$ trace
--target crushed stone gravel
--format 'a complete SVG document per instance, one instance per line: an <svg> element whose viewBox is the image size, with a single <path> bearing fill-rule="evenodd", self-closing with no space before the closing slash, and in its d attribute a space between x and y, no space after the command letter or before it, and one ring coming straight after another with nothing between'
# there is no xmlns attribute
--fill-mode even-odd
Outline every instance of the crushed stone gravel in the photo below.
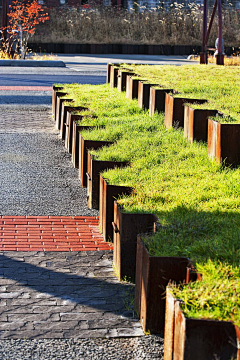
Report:
<svg viewBox="0 0 240 360"><path fill-rule="evenodd" d="M11 359L18 360L61 360L65 359L74 360L141 360L163 360L163 340L161 337L154 335L142 337L130 338L102 339L84 339L76 340L72 339L62 340L50 340L46 339L40 340L0 340L0 358L3 360L7 360Z"/></svg>

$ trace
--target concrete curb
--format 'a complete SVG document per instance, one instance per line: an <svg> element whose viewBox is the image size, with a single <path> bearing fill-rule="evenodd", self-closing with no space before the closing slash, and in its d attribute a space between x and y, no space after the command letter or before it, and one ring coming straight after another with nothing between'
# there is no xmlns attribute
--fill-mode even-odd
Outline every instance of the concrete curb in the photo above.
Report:
<svg viewBox="0 0 240 360"><path fill-rule="evenodd" d="M6 66L25 67L65 67L65 63L63 61L55 60L0 60L0 66Z"/></svg>

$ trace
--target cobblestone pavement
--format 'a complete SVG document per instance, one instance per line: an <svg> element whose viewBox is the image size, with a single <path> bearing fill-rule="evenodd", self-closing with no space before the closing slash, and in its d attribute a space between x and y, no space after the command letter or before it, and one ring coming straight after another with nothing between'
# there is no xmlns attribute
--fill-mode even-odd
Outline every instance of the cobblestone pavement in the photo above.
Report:
<svg viewBox="0 0 240 360"><path fill-rule="evenodd" d="M143 334L139 321L133 318L133 305L131 301L134 295L134 286L126 283L121 283L117 281L112 268L112 253L104 251L92 251L88 252L0 252L1 296L0 306L1 310L0 338L26 339L41 338L79 338L135 336Z"/></svg>
<svg viewBox="0 0 240 360"><path fill-rule="evenodd" d="M112 269L112 250L88 251L73 251L65 233L64 245L56 242L56 233L54 237L58 251L20 251L4 251L0 249L0 359L94 359L137 359L163 359L163 339L158 336L144 336L140 324L133 311L134 285L118 281ZM67 216L98 216L98 211L87 209L86 190L80 187L77 169L73 168L70 155L66 151L51 120L50 103L51 92L40 89L32 92L15 91L0 90L0 213L1 217L0 238L4 240L6 220L3 216L24 221L31 215L39 219L48 217L48 219ZM24 246L31 246L34 240L39 241L29 229L32 220L27 220L26 235ZM12 235L7 240L14 245L16 250L27 249L18 247L16 234L21 230L16 226L8 230ZM95 243L94 236L101 238L95 223L91 237ZM70 251L59 251L66 243ZM7 99L11 99L12 93L14 97L9 103ZM56 231L52 223L51 231ZM47 229L38 229L42 233ZM44 101L39 101L39 94ZM44 244L41 234L40 241ZM28 101L22 101L26 96ZM46 250L42 245L41 250Z"/></svg>

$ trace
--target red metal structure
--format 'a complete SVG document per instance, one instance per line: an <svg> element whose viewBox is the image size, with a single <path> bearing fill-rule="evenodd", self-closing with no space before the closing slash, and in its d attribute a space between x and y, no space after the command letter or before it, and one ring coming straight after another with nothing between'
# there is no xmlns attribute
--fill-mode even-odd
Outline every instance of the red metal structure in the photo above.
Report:
<svg viewBox="0 0 240 360"><path fill-rule="evenodd" d="M202 50L202 51L200 55L200 63L203 64L207 64L208 62L207 48L207 44L209 36L212 26L214 18L216 11L217 8L218 10L218 53L216 56L216 64L219 65L224 65L224 58L222 46L222 11L221 0L215 0L215 2L208 28L207 26L208 14L208 0L204 0L203 24Z"/></svg>

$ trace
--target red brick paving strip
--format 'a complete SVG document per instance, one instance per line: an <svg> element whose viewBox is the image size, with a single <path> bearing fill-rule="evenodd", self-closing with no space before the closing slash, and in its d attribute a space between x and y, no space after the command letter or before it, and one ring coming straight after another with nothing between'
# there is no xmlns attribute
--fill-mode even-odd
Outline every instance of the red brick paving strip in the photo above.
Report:
<svg viewBox="0 0 240 360"><path fill-rule="evenodd" d="M105 242L99 231L99 221L97 217L79 216L0 216L0 251L82 251L105 250L113 250L113 244Z"/></svg>

